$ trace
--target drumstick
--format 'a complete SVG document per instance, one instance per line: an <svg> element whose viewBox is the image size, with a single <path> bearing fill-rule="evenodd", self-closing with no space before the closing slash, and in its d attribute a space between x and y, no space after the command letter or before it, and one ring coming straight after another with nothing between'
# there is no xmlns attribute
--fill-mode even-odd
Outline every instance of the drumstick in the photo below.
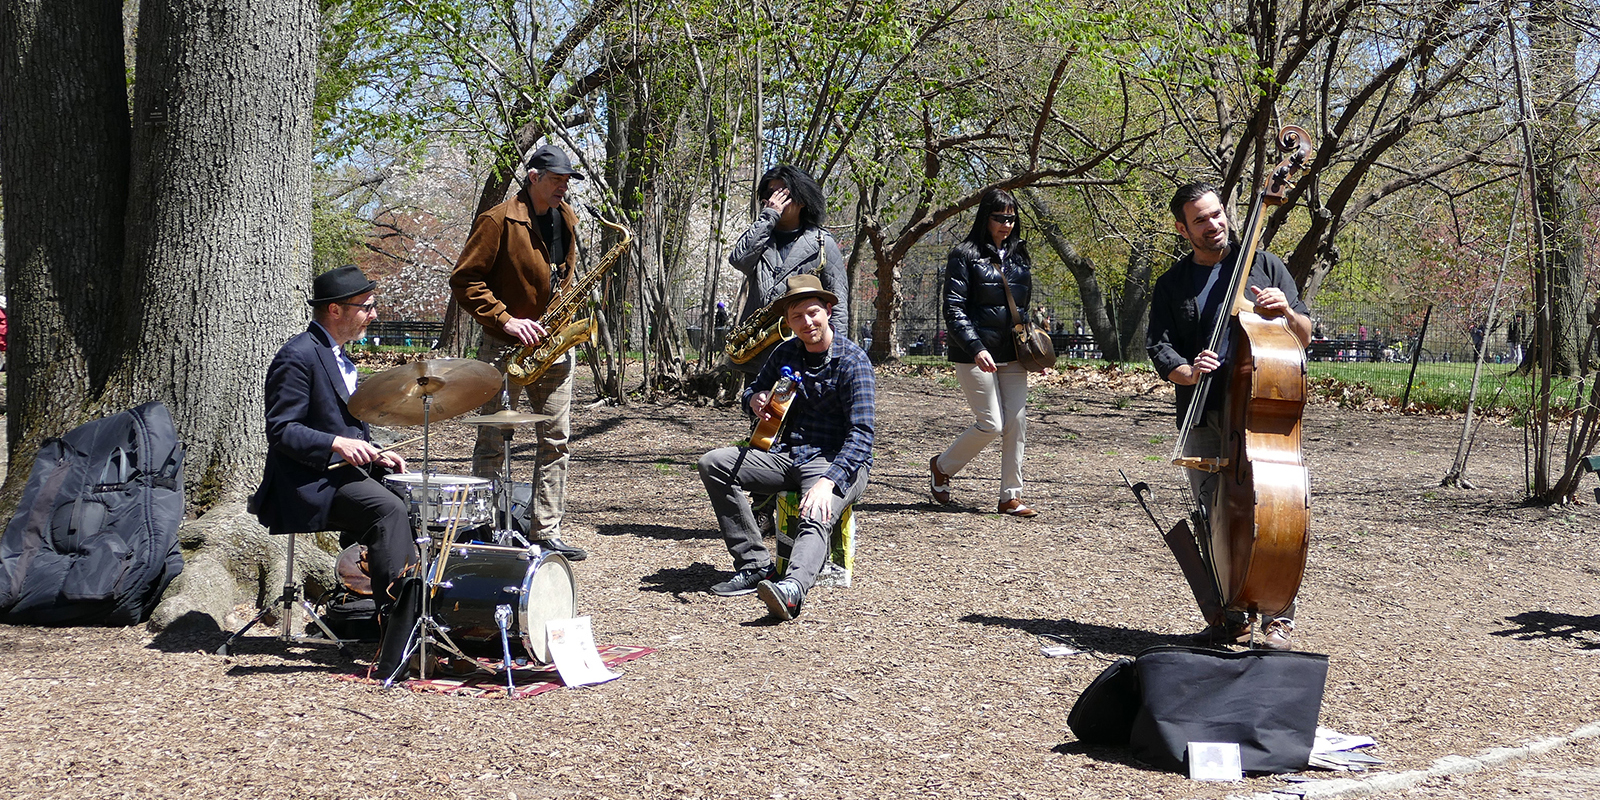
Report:
<svg viewBox="0 0 1600 800"><path fill-rule="evenodd" d="M439 582L442 578L445 565L458 528L462 520L460 515L452 518L444 533L440 553L435 563L435 567L430 587L432 594L436 594ZM464 503L468 489L465 484L457 488L452 497L451 506L458 507Z"/></svg>
<svg viewBox="0 0 1600 800"><path fill-rule="evenodd" d="M417 436L410 439L404 440L380 449L377 453L381 454L414 443L423 439L423 436ZM350 465L349 461L342 461L337 464L330 466L329 469L335 469Z"/></svg>

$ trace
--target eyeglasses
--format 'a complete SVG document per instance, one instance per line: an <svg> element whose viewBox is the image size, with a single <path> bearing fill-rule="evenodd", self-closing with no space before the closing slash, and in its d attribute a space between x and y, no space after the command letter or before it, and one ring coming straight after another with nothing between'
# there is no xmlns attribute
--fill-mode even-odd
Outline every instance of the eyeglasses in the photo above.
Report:
<svg viewBox="0 0 1600 800"><path fill-rule="evenodd" d="M996 223L1005 224L1015 224L1019 218L1014 214L991 214L990 219Z"/></svg>
<svg viewBox="0 0 1600 800"><path fill-rule="evenodd" d="M378 306L377 301L373 300L363 304L346 303L342 302L336 303L337 305L359 309L368 313L376 313Z"/></svg>

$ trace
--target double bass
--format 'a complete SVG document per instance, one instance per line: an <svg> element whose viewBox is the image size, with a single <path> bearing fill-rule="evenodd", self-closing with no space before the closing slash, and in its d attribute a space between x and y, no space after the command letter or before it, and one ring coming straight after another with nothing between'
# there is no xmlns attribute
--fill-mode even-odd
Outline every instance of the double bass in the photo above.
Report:
<svg viewBox="0 0 1600 800"><path fill-rule="evenodd" d="M1218 474L1217 488L1208 507L1201 510L1206 523L1198 532L1224 608L1268 618L1289 610L1301 584L1307 555L1310 512L1309 477L1301 446L1301 423L1306 396L1306 351L1283 317L1266 318L1257 314L1247 288L1251 267L1256 262L1266 209L1283 204L1294 173L1301 169L1311 152L1311 137L1302 127L1286 126L1277 133L1279 149L1291 151L1276 167L1255 198L1240 238L1243 247L1228 288L1232 306L1219 313L1207 350L1222 352L1223 337L1230 337L1228 355L1222 367L1201 377L1183 422L1171 462L1179 466ZM1189 433L1203 423L1207 396L1220 380L1226 393L1222 420L1222 451L1217 457L1184 456Z"/></svg>

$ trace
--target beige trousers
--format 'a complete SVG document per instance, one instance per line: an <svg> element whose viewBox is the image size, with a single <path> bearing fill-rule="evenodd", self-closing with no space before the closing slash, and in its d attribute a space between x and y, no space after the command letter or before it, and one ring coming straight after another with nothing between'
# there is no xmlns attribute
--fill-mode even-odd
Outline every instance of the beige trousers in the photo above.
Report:
<svg viewBox="0 0 1600 800"><path fill-rule="evenodd" d="M991 442L1000 437L1002 441L1001 492L999 502L1020 498L1023 490L1022 467L1026 434L1027 372L1019 362L998 363L996 373L985 373L975 364L954 363L957 378L976 421L954 440L938 458L938 467L943 474L954 476Z"/></svg>

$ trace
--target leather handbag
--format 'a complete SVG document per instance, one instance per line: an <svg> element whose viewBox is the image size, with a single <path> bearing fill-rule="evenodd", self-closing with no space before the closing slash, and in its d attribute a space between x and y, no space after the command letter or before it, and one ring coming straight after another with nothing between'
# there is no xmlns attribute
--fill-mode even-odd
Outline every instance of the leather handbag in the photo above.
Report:
<svg viewBox="0 0 1600 800"><path fill-rule="evenodd" d="M1016 358L1028 372L1040 372L1055 365L1057 358L1052 341L1048 333L1039 329L1023 317L1019 312L1001 263L996 260L995 265L1001 277L1001 282L1005 292L1016 342Z"/></svg>

